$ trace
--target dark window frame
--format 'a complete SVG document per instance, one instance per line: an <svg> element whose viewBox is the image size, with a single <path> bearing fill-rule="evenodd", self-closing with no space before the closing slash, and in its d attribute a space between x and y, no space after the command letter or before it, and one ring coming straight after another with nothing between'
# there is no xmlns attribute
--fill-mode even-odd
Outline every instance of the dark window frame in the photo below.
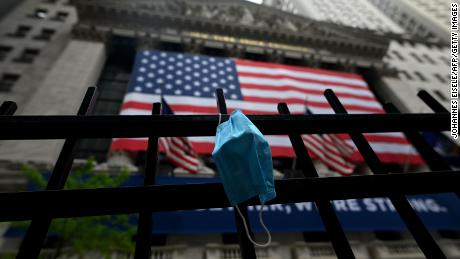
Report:
<svg viewBox="0 0 460 259"><path fill-rule="evenodd" d="M40 54L40 50L35 48L25 48L17 58L13 59L14 62L23 63L33 63L38 55Z"/></svg>
<svg viewBox="0 0 460 259"><path fill-rule="evenodd" d="M395 56L401 61L405 61L405 59L399 52L395 50L391 50L391 54Z"/></svg>
<svg viewBox="0 0 460 259"><path fill-rule="evenodd" d="M68 11L59 11L50 19L54 21L59 21L63 22L66 21L70 14Z"/></svg>
<svg viewBox="0 0 460 259"><path fill-rule="evenodd" d="M444 84L447 83L447 80L441 75L437 73L434 73L434 75L437 79L438 81Z"/></svg>
<svg viewBox="0 0 460 259"><path fill-rule="evenodd" d="M418 78L419 80L424 82L427 81L426 77L419 72L420 71L415 71L414 73Z"/></svg>
<svg viewBox="0 0 460 259"><path fill-rule="evenodd" d="M431 64L436 65L437 63L435 60L425 53L421 55L423 56L422 57L426 60Z"/></svg>
<svg viewBox="0 0 460 259"><path fill-rule="evenodd" d="M416 53L412 52L410 52L410 55L418 62L423 64L424 63L425 63L422 58L417 55Z"/></svg>
<svg viewBox="0 0 460 259"><path fill-rule="evenodd" d="M443 101L448 101L447 97L440 91L438 90L433 90L432 92L440 99Z"/></svg>
<svg viewBox="0 0 460 259"><path fill-rule="evenodd" d="M3 73L2 77L0 79L0 92L9 92L17 82L20 78L20 75L15 73Z"/></svg>
<svg viewBox="0 0 460 259"><path fill-rule="evenodd" d="M5 60L7 58L9 54L13 49L13 47L6 45L0 45L0 62Z"/></svg>
<svg viewBox="0 0 460 259"><path fill-rule="evenodd" d="M34 36L33 39L37 40L50 41L55 34L56 34L56 30L55 29L47 28L42 28L40 32L40 34Z"/></svg>
<svg viewBox="0 0 460 259"><path fill-rule="evenodd" d="M6 36L16 38L23 38L27 37L27 36L32 30L32 26L28 25L18 25L15 31L11 33L7 33Z"/></svg>
<svg viewBox="0 0 460 259"><path fill-rule="evenodd" d="M413 77L406 71L398 71L398 74L403 74L405 78L403 79L413 80ZM399 75L398 76L401 80L401 76Z"/></svg>

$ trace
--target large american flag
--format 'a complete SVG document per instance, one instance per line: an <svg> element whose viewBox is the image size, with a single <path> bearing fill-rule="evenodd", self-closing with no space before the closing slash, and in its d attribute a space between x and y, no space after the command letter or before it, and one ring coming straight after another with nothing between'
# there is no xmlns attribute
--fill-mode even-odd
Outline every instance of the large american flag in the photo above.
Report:
<svg viewBox="0 0 460 259"><path fill-rule="evenodd" d="M161 101L163 95L176 115L191 114L218 114L214 92L216 88L223 88L229 111L240 109L246 114L277 114L277 102L286 102L292 114L304 114L305 110L304 102L307 98L309 109L316 114L334 114L323 95L323 91L330 88L336 93L348 111L355 114L384 113L382 107L360 75L313 68L292 66L244 60L148 50L141 50L137 53L132 74L121 109L120 115L150 115L152 103ZM401 133L373 133L365 135L372 147L384 162L417 164L422 162L418 155ZM274 157L293 157L294 153L287 136L267 136ZM113 139L112 150L144 151L147 146L147 138ZM210 154L214 146L214 137L192 137L190 140L195 151L200 154ZM351 157L352 161L363 161L356 149ZM339 134L347 143L352 144L348 135Z"/></svg>

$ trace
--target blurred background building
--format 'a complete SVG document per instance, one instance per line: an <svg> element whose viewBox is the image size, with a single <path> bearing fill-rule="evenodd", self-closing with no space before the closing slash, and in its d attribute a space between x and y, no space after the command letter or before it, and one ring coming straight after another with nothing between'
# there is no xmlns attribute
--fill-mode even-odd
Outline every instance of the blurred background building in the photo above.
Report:
<svg viewBox="0 0 460 259"><path fill-rule="evenodd" d="M94 0L25 0L21 2L5 2L0 17L0 101L11 100L19 103L18 115L54 115L75 114L87 87L97 85L99 92L94 115L114 115L119 114L133 68L136 50L148 49L235 58L356 73L362 76L379 101L391 101L405 112L431 112L415 95L420 90L426 90L448 107L450 93L449 82L449 1L334 0L265 0L262 5L246 1L200 0L179 1L157 0L148 1ZM27 182L20 169L22 163L32 163L44 170L52 169L63 141L0 141L0 191L24 190ZM157 234L152 242L156 248L177 258L238 258L235 233L205 233L192 234ZM354 231L347 234L354 242L358 258L424 258L407 231L390 229L371 231ZM259 250L261 258L336 258L324 232L312 230L299 232L274 233L274 246ZM110 150L111 139L83 140L78 149L77 158L83 160L93 155L103 168L116 172L122 165L141 172L146 154ZM459 229L442 229L432 232L452 258L460 258ZM458 144L444 135L426 135L433 145L455 165L458 159ZM293 159L278 158L273 161L279 177L291 177L299 174L292 167ZM163 158L160 167L160 176L185 175L183 171L174 167ZM21 238L6 235L0 242L4 251L16 250ZM317 161L318 170L324 175L335 175L327 167ZM369 171L364 164L355 169L359 175ZM390 164L396 170L404 170L405 164ZM203 157L206 164L213 169L210 157Z"/></svg>
<svg viewBox="0 0 460 259"><path fill-rule="evenodd" d="M403 110L413 112L424 112L429 110L416 98L409 98L421 89L426 90L435 96L447 106L449 101L447 97L450 91L448 81L450 77L448 73L450 64L449 55L449 36L450 20L449 5L447 1L371 1L365 0L352 2L348 1L334 0L325 2L312 0L290 0L280 1L272 0L265 3L278 8L283 9L320 21L325 21L370 31L369 33L382 34L384 38L389 39L390 43L383 61L389 68L396 69L397 77L384 75L382 79L384 86L375 89L384 99L394 102Z"/></svg>
<svg viewBox="0 0 460 259"><path fill-rule="evenodd" d="M369 33L380 35L389 40L388 48L383 60L384 65L394 73L385 73L373 82L379 86L374 88L375 93L384 100L390 101L397 105L402 111L415 113L420 112L429 112L429 108L417 98L413 98L419 90L425 90L434 96L447 107L449 107L450 86L449 81L450 53L450 22L449 1L441 1L405 0L401 1L381 0L346 1L338 0L325 1L306 0L265 0L264 3L273 7L320 21L324 21L369 31ZM447 135L438 137L444 141L448 138L449 142L454 141L459 146L459 141L452 139ZM456 150L455 146L448 146L445 150Z"/></svg>
<svg viewBox="0 0 460 259"><path fill-rule="evenodd" d="M334 0L329 1L309 0L265 0L265 4L279 8L283 10L320 21L325 21L338 24L365 30L370 30L375 32L400 34L405 33L403 29L395 23L392 19L388 17L368 0L357 0L350 3L350 1Z"/></svg>
<svg viewBox="0 0 460 259"><path fill-rule="evenodd" d="M438 0L431 1L425 0L405 0L399 1L377 0L370 0L375 6L403 28L404 28L405 32L414 36L422 38L426 40L434 40L441 41L446 43L450 43L450 19L449 6L446 1Z"/></svg>

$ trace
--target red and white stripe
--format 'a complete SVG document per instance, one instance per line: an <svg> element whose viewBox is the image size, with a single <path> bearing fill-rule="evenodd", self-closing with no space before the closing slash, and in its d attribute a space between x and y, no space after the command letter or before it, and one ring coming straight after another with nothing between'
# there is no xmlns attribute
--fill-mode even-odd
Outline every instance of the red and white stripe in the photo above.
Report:
<svg viewBox="0 0 460 259"><path fill-rule="evenodd" d="M331 169L345 176L349 176L353 173L355 166L354 164L349 162L348 160L351 156L353 152L349 152L351 147L344 141L331 134L332 135L303 135L302 138L309 152L311 157L318 159Z"/></svg>
<svg viewBox="0 0 460 259"><path fill-rule="evenodd" d="M328 88L334 90L349 113L358 114L384 113L383 108L369 89L362 77L356 74L346 73L311 68L297 67L236 59L236 64L240 85L244 101L227 99L227 106L230 112L235 109L240 109L246 114L277 114L277 103L286 101L292 114L305 114L305 100L308 99L309 109L315 114L334 114L322 92ZM410 163L415 164L423 163L421 159L401 133L373 133L364 135L383 162L399 163L404 164L409 159ZM164 97L176 115L191 114L217 114L215 98L207 98L184 96L166 95ZM125 96L121 114L128 115L150 114L152 103L160 101L160 95L129 93ZM291 157L295 156L289 140L286 136L266 136L272 148L272 156ZM190 140L196 153L207 154L211 153L214 146L214 137L191 137ZM120 149L141 150L146 148L146 139L118 139L113 142L112 149ZM364 161L355 147L341 150L336 146L339 152L351 153L350 160L359 162ZM341 134L337 139L331 141L343 140L350 145L352 142L348 135Z"/></svg>
<svg viewBox="0 0 460 259"><path fill-rule="evenodd" d="M184 169L190 173L194 174L198 173L199 165L199 161L197 155L193 150L188 139L180 137L163 137L159 139L160 145L164 152L167 159L173 164Z"/></svg>

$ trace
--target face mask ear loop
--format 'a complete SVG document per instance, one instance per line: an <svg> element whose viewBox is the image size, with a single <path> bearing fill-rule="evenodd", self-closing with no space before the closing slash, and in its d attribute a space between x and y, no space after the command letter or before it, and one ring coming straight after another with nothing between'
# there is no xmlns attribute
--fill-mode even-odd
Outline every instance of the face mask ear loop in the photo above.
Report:
<svg viewBox="0 0 460 259"><path fill-rule="evenodd" d="M249 234L249 230L248 229L247 224L240 210L239 210L238 206L235 206L235 207L243 222L244 227L246 232L246 234L251 243L252 243L256 246L261 247L266 247L270 245L271 241L271 235L268 229L265 225L263 221L262 214L265 205L266 204L262 203L262 206L259 212L259 220L261 225L267 234L268 238L267 242L263 244L256 243L251 237Z"/></svg>

